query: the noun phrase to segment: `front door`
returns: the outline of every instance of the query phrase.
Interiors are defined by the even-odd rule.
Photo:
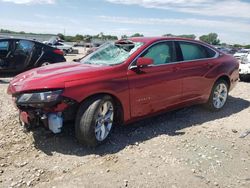
[[[164,109],[170,106],[178,103],[181,96],[181,78],[178,72],[178,64],[172,62],[176,62],[176,58],[174,44],[175,43],[167,41],[169,42],[162,42],[155,44],[150,47],[139,56],[142,57],[147,57],[153,59],[154,65],[142,68],[138,71],[138,69],[132,69],[128,70],[128,77],[130,92],[131,117],[134,118],[147,115]],[[136,64],[136,59],[132,65],[135,66]]]

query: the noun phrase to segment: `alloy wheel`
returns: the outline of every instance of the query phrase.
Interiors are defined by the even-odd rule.
[[[114,113],[114,109],[113,105],[110,101],[106,101],[100,106],[96,121],[95,132],[96,139],[99,141],[102,141],[106,139],[110,132],[113,124]]]
[[[228,90],[227,86],[223,83],[221,83],[217,85],[214,91],[213,99],[213,103],[214,107],[218,109],[222,108],[225,104],[228,96]]]

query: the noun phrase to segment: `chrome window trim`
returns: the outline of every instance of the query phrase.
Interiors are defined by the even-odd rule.
[[[206,58],[198,59],[183,61],[178,61],[165,64],[157,65],[151,65],[147,67],[154,67],[170,65],[184,63],[192,62],[197,61],[215,59],[219,57],[220,55],[220,53],[214,49],[209,46],[205,44],[194,41],[179,40],[177,39],[178,40],[174,39],[176,40],[164,40],[158,41],[150,45],[146,48],[138,55],[136,56],[130,64],[128,68],[128,70],[130,70],[138,67],[136,65],[132,65],[144,52],[154,45],[159,44],[157,43],[168,42],[184,42],[196,44],[203,46],[210,49],[211,50],[215,52],[215,56],[214,56],[210,58]]]

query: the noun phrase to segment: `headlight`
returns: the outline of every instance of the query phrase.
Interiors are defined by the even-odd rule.
[[[51,91],[35,93],[25,93],[21,95],[18,97],[17,102],[19,104],[29,104],[44,103],[48,103],[57,101],[62,92],[62,90],[54,90],[56,91]]]

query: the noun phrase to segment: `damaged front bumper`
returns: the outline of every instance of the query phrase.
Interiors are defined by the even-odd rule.
[[[19,100],[20,98],[23,94],[19,94],[14,96],[13,97],[16,107],[20,110],[19,117],[19,118],[21,125],[25,126],[28,128],[42,126],[46,127],[56,134],[56,133],[60,133],[63,126],[63,122],[75,119],[75,115],[78,107],[78,103],[74,100],[60,95],[55,100],[48,102],[49,101],[43,102],[25,102],[25,103]]]

